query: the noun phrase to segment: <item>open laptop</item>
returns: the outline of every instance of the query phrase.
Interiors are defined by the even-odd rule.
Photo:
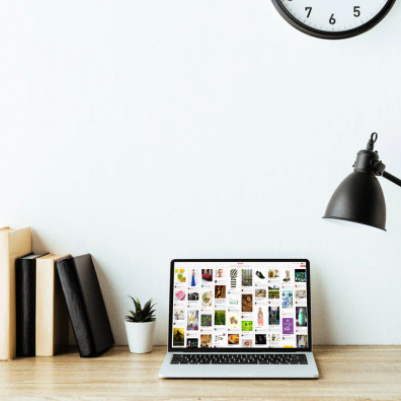
[[[165,378],[318,378],[319,375],[312,352],[312,341],[310,287],[310,268],[309,261],[305,259],[217,259],[175,260],[171,261],[168,351],[158,376]]]

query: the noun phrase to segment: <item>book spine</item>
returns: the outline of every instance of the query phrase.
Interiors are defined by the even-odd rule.
[[[6,360],[10,358],[10,287],[10,276],[8,242],[9,239],[7,231],[0,231],[0,320],[0,360]]]
[[[36,287],[36,259],[16,259],[16,272],[15,270],[16,285],[16,356],[35,356],[35,339]]]
[[[53,259],[44,260],[38,259],[36,266],[36,348],[35,346],[37,356],[54,356],[54,289],[55,277],[54,263]]]
[[[7,227],[0,229],[0,360],[14,359],[16,355],[16,304],[15,265],[16,259],[31,252],[31,233],[30,228],[26,228],[18,230],[11,230]]]
[[[91,328],[81,285],[79,279],[75,263],[73,258],[66,258],[56,262],[56,268],[69,313],[75,338],[79,349],[80,357],[87,357],[96,356],[96,349],[93,337],[91,332]]]

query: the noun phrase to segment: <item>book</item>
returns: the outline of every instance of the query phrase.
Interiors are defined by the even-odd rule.
[[[16,305],[15,282],[15,263],[16,259],[31,252],[31,228],[26,228],[12,231],[9,227],[5,227],[0,230],[0,360],[13,359],[16,355]]]
[[[56,261],[56,268],[60,281],[70,317],[75,338],[78,345],[79,351],[81,357],[92,357],[97,356],[112,347],[114,341],[112,332],[95,269],[91,255],[88,254],[76,257],[67,257]]]
[[[59,259],[67,257],[69,255],[58,256],[49,254],[36,259],[36,298],[35,349],[36,356],[52,356],[59,352],[62,347],[68,344],[69,321],[68,312],[62,292],[59,280],[56,274],[55,263]]]
[[[16,356],[28,357],[29,356],[35,356],[35,338],[36,284],[36,259],[42,255],[31,254],[18,258],[15,265],[15,280],[16,302]]]

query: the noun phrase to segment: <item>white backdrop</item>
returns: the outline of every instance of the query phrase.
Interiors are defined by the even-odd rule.
[[[126,343],[123,317],[130,305],[127,294],[156,299],[158,321],[156,343],[165,344],[167,333],[169,262],[172,258],[251,257],[306,257],[311,259],[314,343],[355,344],[401,344],[401,211],[401,189],[381,179],[388,210],[387,234],[374,229],[345,229],[320,219],[333,190],[350,171],[357,151],[364,147],[373,129],[379,133],[377,148],[389,171],[401,177],[400,103],[401,91],[401,2],[397,2],[388,16],[374,29],[358,37],[342,41],[326,41],[309,37],[293,29],[280,17],[269,0],[160,0],[0,1],[0,124],[1,146],[0,169],[0,224],[16,227],[33,226],[35,250],[77,255],[89,252],[95,257],[108,311],[117,343]]]

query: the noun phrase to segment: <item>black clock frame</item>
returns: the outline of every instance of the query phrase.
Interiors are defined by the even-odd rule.
[[[377,15],[362,25],[356,28],[344,31],[331,32],[319,30],[308,26],[295,18],[285,7],[280,0],[271,0],[282,17],[291,25],[305,34],[324,39],[344,39],[359,35],[371,29],[383,19],[388,13],[396,1],[397,0],[389,0]]]

